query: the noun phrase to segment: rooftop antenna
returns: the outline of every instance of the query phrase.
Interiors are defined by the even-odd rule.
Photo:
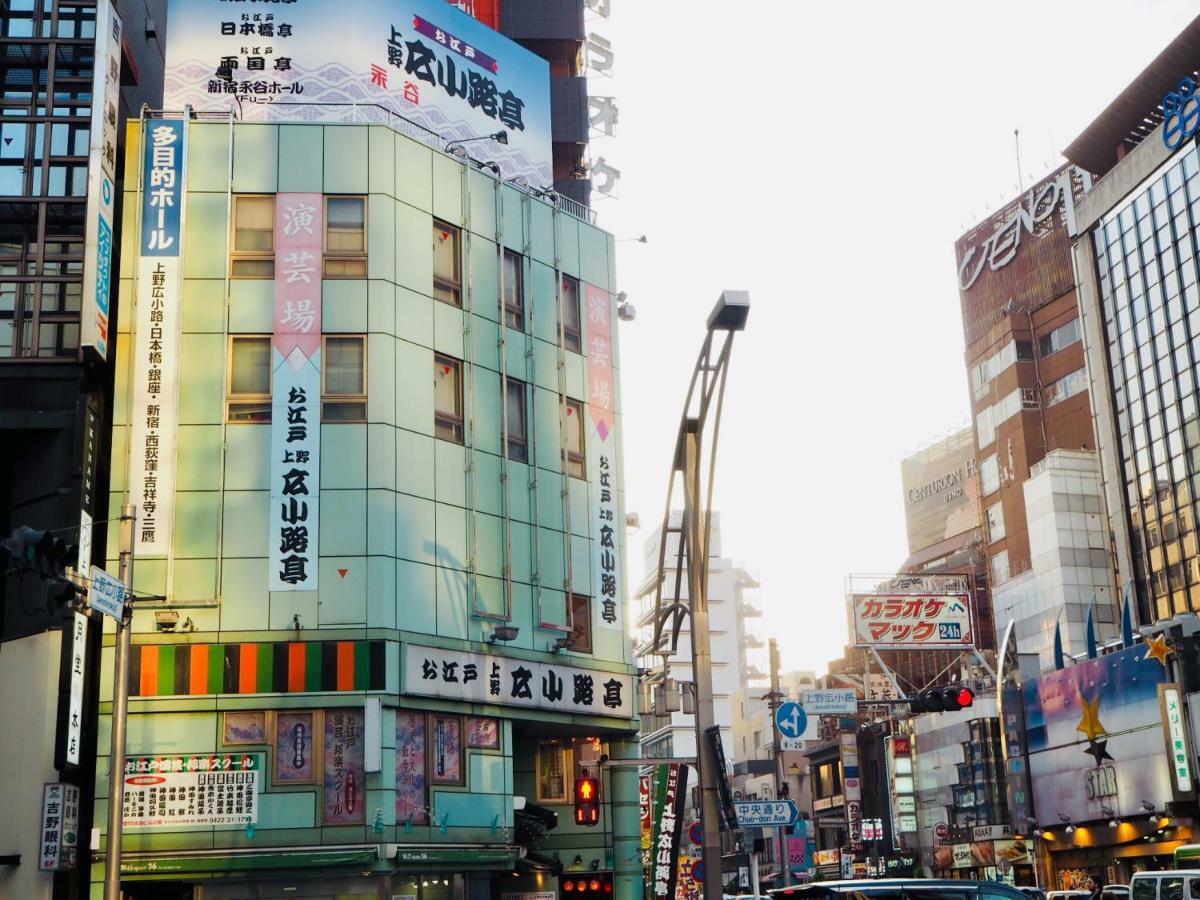
[[[1019,192],[1023,193],[1023,181],[1021,167],[1019,129],[1014,128],[1014,138],[1016,158]]]

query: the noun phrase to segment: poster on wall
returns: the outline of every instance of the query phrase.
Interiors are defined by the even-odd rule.
[[[275,718],[275,766],[273,782],[277,784],[310,784],[316,782],[316,766],[314,758],[314,712],[278,712]]]
[[[463,764],[462,721],[458,716],[431,715],[430,719],[431,725],[431,760],[430,777],[432,782],[438,784],[459,785],[464,784]]]
[[[77,860],[80,790],[79,786],[63,783],[46,783],[44,787],[42,817],[40,821],[39,859],[38,868],[42,871],[68,871],[76,866]]]
[[[591,478],[592,510],[593,584],[592,588],[595,628],[620,631],[622,614],[619,523],[615,399],[615,386],[611,316],[611,298],[609,292],[590,284],[584,284],[584,317],[585,321],[588,407],[590,423],[587,436],[588,472]]]
[[[328,825],[364,824],[365,782],[363,738],[364,715],[361,709],[330,709],[325,712],[324,761],[324,808],[323,823]]]
[[[139,514],[134,531],[136,555],[165,556],[169,552],[174,516],[175,464],[182,313],[182,244],[186,172],[186,124],[180,120],[147,119],[142,136],[142,165],[141,228],[137,266],[135,330],[131,363],[132,395],[129,432],[130,500]]]
[[[275,306],[272,348],[271,459],[271,532],[269,538],[269,591],[315,591],[318,587],[318,561],[322,363],[322,255],[324,235],[324,200],[321,194],[299,193],[276,194],[274,234],[275,258]]]
[[[487,749],[496,750],[500,748],[500,724],[498,719],[491,717],[480,717],[470,716],[466,718],[467,738],[467,747],[471,749]]]
[[[123,823],[126,828],[152,827],[169,828],[187,825],[243,825],[257,822],[263,756],[260,752],[149,757],[129,757],[126,761],[123,798]]]
[[[969,596],[965,594],[894,594],[856,593],[849,596],[851,630],[856,646],[880,649],[964,649],[973,647],[975,642]]]
[[[398,710],[396,716],[396,823],[428,824],[426,765],[426,713]]]
[[[549,63],[442,0],[355,0],[353,17],[341,3],[299,3],[250,6],[217,0],[169,0],[164,105],[177,110],[189,105],[200,111],[237,111],[244,120],[364,121],[385,124],[441,149],[446,142],[506,132],[506,141],[475,141],[469,146],[472,157],[499,163],[505,179],[524,178],[532,187],[547,188],[552,184]]]

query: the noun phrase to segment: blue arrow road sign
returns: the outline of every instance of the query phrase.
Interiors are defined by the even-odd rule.
[[[807,728],[808,718],[803,708],[797,702],[789,701],[780,705],[776,713],[776,721],[780,732],[785,738],[798,739],[803,735]]]
[[[748,801],[738,801],[734,803],[739,828],[789,826],[798,819],[798,811],[793,801],[789,799],[782,800]]]

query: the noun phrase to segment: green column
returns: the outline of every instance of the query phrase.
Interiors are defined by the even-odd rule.
[[[638,768],[614,765],[610,770],[610,810],[613,834],[614,884],[613,900],[644,900],[643,870],[641,864],[641,822],[639,800]],[[609,750],[614,760],[635,759],[641,757],[636,733],[631,733],[628,737],[609,741]]]

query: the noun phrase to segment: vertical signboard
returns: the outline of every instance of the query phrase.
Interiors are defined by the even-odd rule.
[[[615,429],[615,388],[612,352],[611,305],[609,292],[586,283],[584,295],[587,343],[587,387],[591,429],[588,439],[588,470],[592,477],[593,553],[593,592],[597,628],[621,630],[620,570],[617,490],[618,480]]]
[[[396,776],[395,815],[397,824],[424,825],[428,823],[426,741],[426,716],[424,712],[396,710]]]
[[[658,767],[654,807],[654,829],[650,853],[652,893],[654,900],[675,900],[678,872],[677,865],[678,853],[681,841],[683,818],[686,796],[688,766],[680,764],[666,764]]]
[[[639,807],[641,826],[641,849],[645,851],[650,849],[653,829],[651,810],[651,775],[639,775]]]
[[[173,518],[181,317],[181,249],[186,170],[186,126],[183,120],[147,120],[143,136],[143,162],[134,351],[131,368],[133,378],[130,430],[130,499],[139,512],[135,530],[136,555],[166,556],[170,547]]]
[[[102,361],[107,360],[108,348],[113,222],[122,28],[122,21],[110,0],[98,0],[96,7],[96,34],[89,146],[88,175],[80,341],[82,349],[93,353]]]
[[[324,809],[323,824],[328,825],[360,825],[364,823],[365,791],[365,771],[363,743],[364,717],[361,709],[330,709],[325,712],[324,767]]]
[[[79,801],[80,791],[78,786],[59,783],[46,783],[44,787],[38,868],[43,871],[65,871],[75,867],[77,859]]]
[[[861,852],[863,848],[861,805],[861,793],[857,747],[857,737],[855,733],[844,733],[839,736],[843,777],[843,786],[849,845],[853,852]]]
[[[88,632],[88,618],[76,611],[72,618],[69,685],[64,758],[67,765],[76,766],[80,765],[81,749],[83,705]]]
[[[1195,789],[1192,770],[1191,755],[1188,747],[1187,728],[1184,717],[1184,705],[1178,684],[1159,685],[1160,704],[1169,765],[1172,772],[1172,788],[1176,800],[1186,800],[1193,796]]]
[[[276,196],[275,225],[275,310],[272,361],[272,383],[271,516],[269,582],[270,591],[315,591],[318,586],[318,564],[321,402],[322,383],[321,336],[321,281],[324,217],[322,194],[309,193],[281,193]]]

